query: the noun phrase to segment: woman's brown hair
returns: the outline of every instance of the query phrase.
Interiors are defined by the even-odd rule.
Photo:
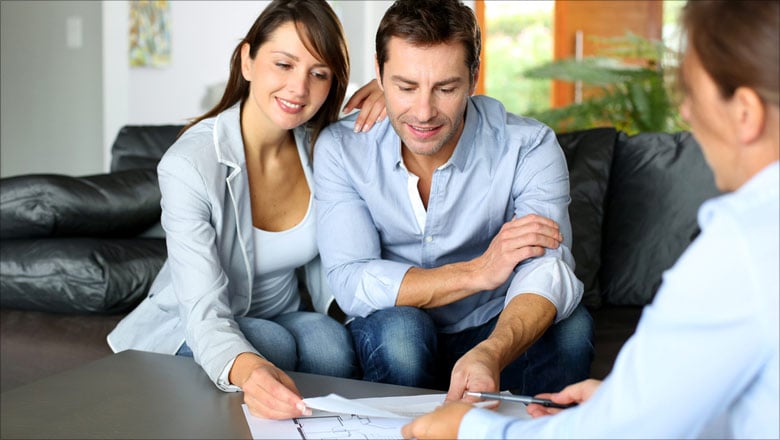
[[[692,49],[704,68],[713,79],[723,98],[730,98],[738,87],[744,86],[753,89],[767,103],[777,106],[780,77],[780,52],[777,47],[780,36],[780,3],[776,0],[694,0],[687,3],[683,10],[682,23]]]
[[[182,130],[180,134],[202,120],[215,116],[239,102],[243,102],[249,95],[249,82],[243,78],[241,66],[241,49],[245,42],[250,45],[250,57],[254,59],[258,50],[270,37],[273,32],[282,25],[289,22],[295,23],[299,37],[309,51],[328,65],[334,75],[329,93],[324,104],[307,124],[310,134],[311,148],[324,127],[338,119],[349,80],[349,59],[346,41],[341,23],[335,13],[325,0],[274,0],[263,10],[246,35],[235,48],[231,57],[229,78],[223,95],[219,103],[206,113],[191,120]]]

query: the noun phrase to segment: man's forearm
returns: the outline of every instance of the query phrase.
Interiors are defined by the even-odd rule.
[[[480,291],[494,289],[504,283],[513,273],[518,264],[530,258],[543,256],[546,249],[558,248],[562,239],[557,223],[547,218],[533,214],[506,222],[499,231],[483,254],[471,260],[457,263],[453,263],[430,269],[412,268],[407,271],[399,287],[395,305],[401,305],[425,308],[436,307],[452,303]]]
[[[523,353],[537,340],[541,337],[553,322],[556,315],[556,308],[549,300],[539,295],[531,294],[520,294],[511,300],[500,315],[495,328],[489,337],[475,347],[487,351],[498,360],[501,370]]]
[[[485,289],[478,281],[477,274],[472,261],[448,264],[437,268],[426,269],[415,267],[410,268],[406,273],[402,281],[396,300],[396,306],[411,306],[421,308],[431,308],[450,304]]]

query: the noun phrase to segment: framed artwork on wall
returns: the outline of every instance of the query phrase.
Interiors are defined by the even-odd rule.
[[[169,0],[140,0],[129,2],[129,62],[131,67],[163,67],[169,65],[171,60],[170,5]]]

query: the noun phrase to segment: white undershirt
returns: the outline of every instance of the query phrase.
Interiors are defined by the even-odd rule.
[[[263,318],[272,318],[280,314],[298,310],[300,299],[295,269],[306,264],[317,256],[318,252],[315,235],[316,229],[316,220],[313,214],[313,197],[310,197],[306,215],[300,223],[289,229],[277,232],[271,232],[253,227],[253,234],[255,254],[255,272],[250,310],[247,316]]]

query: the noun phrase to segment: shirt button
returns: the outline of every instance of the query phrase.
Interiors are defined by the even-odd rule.
[[[425,239],[426,242],[431,242],[433,241],[433,237],[431,236],[426,236]]]

